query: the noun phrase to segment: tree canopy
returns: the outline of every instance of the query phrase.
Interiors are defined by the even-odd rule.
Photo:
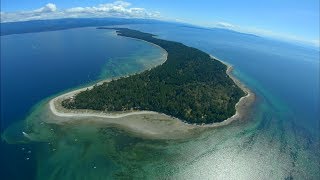
[[[147,41],[160,46],[168,52],[167,61],[161,65],[141,73],[124,78],[117,79],[110,82],[95,86],[90,90],[84,91],[78,94],[72,99],[63,100],[62,104],[65,108],[74,109],[88,109],[105,111],[109,112],[135,110],[148,110],[162,113],[179,118],[190,123],[207,123],[220,122],[232,116],[235,112],[235,105],[245,93],[240,89],[226,73],[227,66],[218,61],[213,59],[206,53],[195,48],[189,47],[181,43],[156,38],[151,34],[125,28],[114,28],[120,36],[135,38]],[[101,27],[100,29],[110,29]]]

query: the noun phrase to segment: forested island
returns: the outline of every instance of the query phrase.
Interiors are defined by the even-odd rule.
[[[155,35],[125,28],[107,28],[101,27],[98,29],[112,29],[116,30],[118,35],[143,40],[157,45],[165,49],[168,53],[167,61],[161,65],[149,70],[127,77],[120,78],[116,80],[98,85],[89,90],[83,91],[71,98],[62,101],[62,106],[68,109],[90,109],[108,112],[144,110],[153,111],[166,114],[180,119],[189,123],[196,123],[198,124],[220,122],[234,115],[236,110],[235,106],[241,97],[245,95],[244,91],[238,87],[226,73],[227,66],[217,60],[212,59],[208,54],[195,48],[189,47],[181,43],[159,39],[154,37]]]

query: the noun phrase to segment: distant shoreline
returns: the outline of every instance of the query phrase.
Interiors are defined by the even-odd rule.
[[[91,118],[89,122],[95,121],[95,122],[111,124],[139,135],[143,135],[144,137],[159,138],[172,138],[184,137],[190,130],[194,130],[200,128],[207,128],[218,127],[230,124],[231,122],[244,116],[249,106],[253,103],[255,98],[253,93],[243,84],[236,78],[232,74],[233,67],[230,65],[211,55],[210,56],[213,60],[217,60],[226,65],[227,67],[226,73],[234,82],[238,86],[247,94],[240,98],[235,106],[236,110],[235,114],[224,121],[215,123],[198,125],[199,124],[191,124],[171,116],[153,111],[134,111],[112,112],[108,113],[101,111],[81,109],[67,109],[62,107],[61,103],[63,100],[74,96],[78,93],[87,89],[90,89],[94,86],[90,86],[69,92],[56,97],[49,101],[49,107],[52,114],[59,117],[72,118],[72,119],[61,120],[58,122],[49,122],[52,123],[63,123],[72,121],[76,122],[78,118]],[[168,54],[166,50],[159,46],[141,39],[132,38],[130,39],[140,40],[163,49],[164,53],[163,55],[164,61],[156,67],[164,63],[167,59]],[[111,81],[111,78],[98,82],[97,85]],[[162,119],[158,123],[157,119]],[[150,118],[154,118],[154,120],[150,120]],[[153,129],[156,133],[152,133]],[[136,125],[142,126],[140,128]]]

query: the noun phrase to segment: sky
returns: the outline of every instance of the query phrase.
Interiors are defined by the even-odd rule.
[[[27,0],[23,1],[19,0],[1,0],[1,22],[20,21],[39,19],[46,19],[70,17],[115,17],[138,18],[146,18],[183,22],[206,27],[218,27],[279,39],[307,44],[319,47],[319,8],[320,10],[319,0],[240,0],[226,0],[222,1],[214,0],[127,0],[123,1],[105,0]]]

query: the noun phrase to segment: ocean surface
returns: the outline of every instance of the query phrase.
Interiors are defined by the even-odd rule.
[[[102,31],[95,28],[82,28],[58,31],[1,36],[1,132],[4,132],[10,125],[15,126],[23,126],[20,122],[24,120],[29,113],[33,111],[32,107],[44,99],[62,92],[93,83],[101,79],[110,78],[135,73],[158,64],[162,50],[144,42],[120,37],[111,31]],[[19,179],[27,177],[34,177],[35,169],[35,159],[32,148],[35,144],[10,142],[16,145],[9,145],[1,140],[1,162],[12,162],[10,163],[1,163],[1,177],[8,177],[4,179]],[[16,131],[16,135],[20,136],[22,133],[21,129]]]
[[[101,79],[119,76],[141,71],[158,64],[162,50],[143,42],[116,36],[114,31],[91,28],[82,28],[59,31],[1,36],[1,131],[3,140],[1,144],[1,176],[5,179],[104,179],[121,178],[150,179],[319,179],[319,157],[320,108],[319,91],[319,50],[307,47],[222,29],[206,29],[165,23],[148,25],[127,25],[127,27],[155,34],[161,38],[181,42],[189,46],[198,48],[234,66],[234,75],[238,78],[256,94],[256,102],[247,117],[222,128],[213,129],[193,138],[178,141],[150,140],[137,138],[117,129],[93,124],[89,126],[85,124],[60,126],[41,123],[43,117],[37,113],[45,111],[44,105],[48,98],[71,89],[93,83]],[[39,135],[34,141],[26,140],[21,133],[31,129],[39,130]],[[38,122],[36,127],[29,127],[32,122]]]

